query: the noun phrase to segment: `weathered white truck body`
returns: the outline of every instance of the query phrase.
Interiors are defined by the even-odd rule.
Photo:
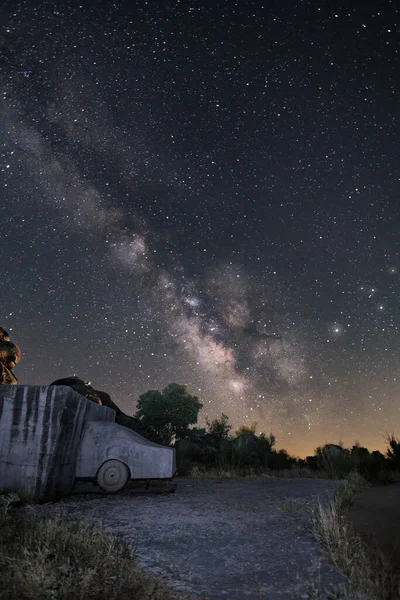
[[[48,500],[71,493],[77,478],[94,479],[105,491],[119,491],[128,479],[169,479],[175,475],[175,450],[150,442],[131,430],[115,423],[115,411],[107,407],[98,405],[65,386],[18,386],[0,385],[0,490],[15,491],[33,500]]]
[[[165,447],[149,441],[130,429],[113,422],[101,422],[92,421],[85,423],[82,438],[78,452],[75,477],[85,479],[97,479],[100,468],[109,461],[119,461],[128,467],[128,479],[165,479],[172,478],[175,473],[175,450],[169,447]],[[105,489],[103,480],[97,482]],[[111,469],[108,474],[112,480]],[[113,468],[117,468],[114,463]]]

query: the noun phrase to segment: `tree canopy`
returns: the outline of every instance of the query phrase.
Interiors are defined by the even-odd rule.
[[[229,419],[226,414],[222,413],[220,418],[216,418],[210,422],[207,417],[206,422],[209,434],[214,442],[215,446],[219,448],[223,440],[228,438],[230,430],[233,428],[229,423]]]
[[[203,406],[197,397],[190,394],[186,386],[175,383],[170,383],[162,392],[155,390],[150,390],[140,396],[137,407],[136,417],[140,420],[143,425],[152,429],[162,441],[162,443],[168,445],[175,439],[181,439],[188,434],[189,425],[197,423],[198,413]]]

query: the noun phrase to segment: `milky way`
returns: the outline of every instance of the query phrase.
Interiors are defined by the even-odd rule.
[[[0,197],[2,288],[1,322],[25,353],[15,372],[21,383],[42,384],[75,373],[110,393],[126,412],[133,413],[139,394],[173,382],[184,383],[204,402],[199,421],[226,413],[234,426],[258,420],[257,429],[276,435],[278,446],[303,456],[327,441],[351,444],[356,440],[372,449],[383,449],[385,431],[400,435],[399,311],[400,173],[398,119],[400,18],[394,3],[340,9],[301,3],[220,2],[152,4],[123,2],[84,3],[7,2],[0,23],[2,109],[0,129],[2,179]]]

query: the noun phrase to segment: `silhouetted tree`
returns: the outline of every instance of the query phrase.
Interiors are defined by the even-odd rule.
[[[333,478],[343,477],[353,470],[353,465],[349,450],[344,448],[342,443],[336,444],[331,444],[327,443],[322,447],[318,447],[315,451],[317,468],[327,472]]]
[[[297,463],[296,458],[290,456],[288,452],[284,449],[281,449],[277,452],[272,449],[268,455],[267,462],[269,468],[273,470],[281,470],[290,468],[293,465]]]
[[[144,426],[148,427],[155,431],[165,445],[170,444],[173,439],[183,439],[188,433],[190,424],[197,423],[198,413],[202,405],[197,397],[190,394],[186,386],[174,383],[170,383],[162,392],[155,390],[151,390],[140,396],[137,407],[136,416]]]
[[[232,428],[228,421],[229,421],[227,414],[222,413],[220,418],[215,419],[210,422],[207,418],[206,423],[208,430],[209,436],[209,440],[210,444],[215,446],[218,450],[220,448],[222,443],[224,439],[228,439],[229,433]]]
[[[276,441],[276,439],[274,435],[271,432],[269,436],[268,435],[267,437],[265,433],[261,433],[259,437],[259,439],[263,441],[271,448],[275,445]]]
[[[241,468],[246,466],[257,467],[267,467],[269,457],[271,453],[272,447],[275,443],[275,438],[272,433],[268,437],[263,433],[258,436],[254,433],[258,422],[253,422],[250,426],[242,425],[236,432],[236,437],[231,442],[231,458],[233,466]]]
[[[387,449],[386,453],[390,467],[394,469],[400,469],[400,440],[398,439],[396,440],[393,434],[390,437],[387,433],[386,438],[389,445]]]
[[[381,465],[381,468],[384,468],[386,460],[385,457],[380,451],[376,450],[371,453],[371,457],[373,458],[375,462]]]
[[[317,456],[315,455],[313,456],[307,456],[305,460],[305,465],[312,470],[317,470],[318,466]]]
[[[254,421],[249,425],[244,425],[240,426],[238,430],[234,433],[237,438],[245,434],[250,434],[255,435],[257,425],[258,421]]]

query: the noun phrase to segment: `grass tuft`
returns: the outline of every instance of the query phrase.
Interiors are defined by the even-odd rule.
[[[327,551],[333,562],[349,579],[353,592],[362,592],[367,600],[394,600],[400,598],[400,573],[396,572],[385,555],[376,547],[363,541],[352,529],[348,516],[348,511],[353,503],[355,491],[369,485],[358,473],[352,473],[339,487],[331,504],[326,507],[319,503],[314,519],[314,526],[315,534]]]
[[[153,578],[140,568],[135,557],[135,553],[126,547],[121,540],[81,523],[64,522],[60,519],[43,521],[32,520],[16,512],[13,507],[20,500],[16,494],[0,496],[0,596],[2,600],[129,600],[136,598],[143,600],[171,600],[184,599],[183,595],[170,590],[162,580]]]

